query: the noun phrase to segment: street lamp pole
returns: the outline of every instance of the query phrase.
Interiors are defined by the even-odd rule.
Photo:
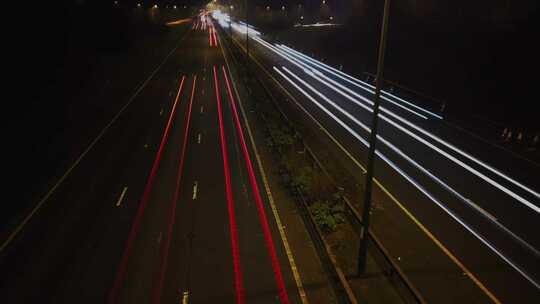
[[[232,42],[232,14],[233,6],[231,1],[229,1],[229,32],[231,40]]]
[[[249,15],[248,10],[248,0],[245,0],[245,14],[246,32],[246,52],[247,58],[246,56],[247,62],[248,63],[249,61],[249,38],[248,31],[249,33],[248,18]]]
[[[377,136],[378,117],[379,111],[381,87],[383,83],[383,74],[388,22],[390,2],[390,0],[385,0],[384,5],[383,17],[378,56],[375,94],[371,127],[369,146],[367,169],[365,182],[364,203],[362,217],[362,226],[358,260],[358,274],[364,274],[366,267],[370,218],[370,213],[372,202],[372,196],[374,161]]]

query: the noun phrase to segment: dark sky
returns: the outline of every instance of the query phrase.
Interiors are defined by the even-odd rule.
[[[478,82],[484,92],[499,83],[495,78],[486,79],[482,75],[490,76],[500,72],[500,79],[512,82],[502,90],[505,96],[512,96],[514,92],[519,92],[519,98],[524,99],[530,97],[518,89],[520,85],[535,87],[535,76],[532,71],[538,66],[538,49],[536,42],[538,35],[535,28],[540,18],[538,14],[538,0],[485,0],[463,1],[435,0],[393,0],[392,7],[391,32],[402,26],[408,26],[425,29],[432,32],[451,33],[459,37],[461,32],[465,38],[459,47],[460,52],[468,51],[468,43],[474,61],[483,61],[483,68],[473,72],[473,79]],[[8,70],[15,87],[28,92],[27,83],[32,79],[39,79],[38,84],[53,81],[57,66],[61,64],[69,42],[79,36],[74,27],[80,17],[75,9],[84,4],[108,9],[113,6],[114,1],[65,0],[63,1],[18,1],[5,8],[5,15],[10,15],[9,26],[2,28],[5,32],[4,41],[9,41],[7,49],[10,61],[19,63]],[[381,0],[326,0],[331,9],[339,11],[355,20],[379,20]],[[302,4],[307,9],[320,7],[322,0],[249,0],[250,4],[254,5],[278,7]],[[145,5],[159,4],[202,5],[209,1],[189,0],[182,1],[164,0],[151,1],[145,0],[119,0],[120,5],[134,5],[139,2]],[[108,27],[103,14],[97,9],[88,23],[97,31]],[[233,0],[238,6],[245,0]]]

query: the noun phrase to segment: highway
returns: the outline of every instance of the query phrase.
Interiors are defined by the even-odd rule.
[[[276,223],[276,218],[258,167],[254,150],[242,116],[234,78],[227,65],[218,34],[210,23],[195,19],[178,46],[137,91],[134,97],[109,124],[64,176],[2,243],[0,258],[2,303],[302,303],[296,267],[291,267],[291,257],[285,250],[286,239]]]
[[[378,195],[375,199],[381,203],[385,211],[375,217],[373,229],[382,239],[412,281],[430,303],[531,303],[540,300],[540,238],[538,234],[538,221],[540,217],[540,167],[484,142],[477,137],[446,122],[443,115],[384,91],[382,97],[375,173]],[[374,86],[298,51],[302,45],[284,45],[277,41],[272,41],[256,29],[251,27],[249,49],[255,66],[273,85],[278,86],[289,101],[282,105],[300,124],[307,125],[334,147],[323,148],[325,153],[334,149],[350,175],[361,180],[366,161],[371,119]],[[245,51],[246,24],[240,22],[232,22],[235,44]],[[229,28],[227,17],[218,14],[214,17],[220,21],[222,27]]]

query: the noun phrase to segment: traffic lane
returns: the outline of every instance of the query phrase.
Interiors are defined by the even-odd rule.
[[[355,139],[353,139],[342,131],[338,125],[323,112],[308,101],[303,105],[327,128],[332,131],[331,132],[340,142],[346,146],[347,150],[353,152],[353,155],[365,155],[365,148],[360,145]],[[423,205],[417,207],[425,212],[427,209],[428,211],[425,218],[432,218],[431,213],[441,212],[434,206],[432,202],[427,201],[427,202],[431,208],[426,208],[426,198],[421,195],[409,199],[407,195],[411,193],[418,194],[418,190],[413,187],[405,187],[406,191],[399,191],[404,188],[403,186],[403,179],[394,174],[394,178],[397,182],[391,184],[388,188],[392,189],[398,193],[398,197],[403,201],[408,202],[407,206],[415,215],[420,212],[408,204],[411,202],[423,202]],[[451,228],[442,230],[443,233],[448,234],[448,231],[454,231],[450,229],[461,229],[447,216],[435,221],[425,219],[423,217],[417,216],[424,223],[431,229],[436,226],[440,227],[442,222],[448,223]],[[476,261],[485,262],[487,261],[482,254],[478,255],[474,252],[472,252],[473,256],[477,256]],[[478,242],[471,244],[469,244],[465,247],[469,249],[481,246]],[[299,93],[296,93],[298,99],[302,101],[304,97]],[[381,180],[385,186],[389,184],[383,177]],[[497,264],[496,258],[491,265]],[[293,90],[295,88],[291,88],[291,93],[296,94]],[[388,168],[391,172],[395,171],[392,168]],[[501,275],[501,277],[511,277],[506,275]],[[448,283],[444,286],[453,286],[452,284],[448,285]],[[457,245],[463,244],[458,241]],[[387,172],[384,170],[379,170],[382,172]],[[447,227],[446,225],[442,225],[442,227]],[[517,273],[513,273],[515,277]],[[449,247],[453,250],[455,248]],[[379,173],[375,173],[379,176]]]
[[[240,254],[242,265],[247,302],[274,303],[278,298],[278,289],[267,242],[263,233],[262,225],[258,214],[259,212],[255,200],[255,193],[249,182],[249,174],[245,158],[243,154],[239,135],[235,123],[231,105],[226,89],[226,83],[222,73],[220,73],[220,85],[222,89],[222,97],[226,131],[228,142],[229,159],[231,163],[231,173],[235,198],[235,210],[239,232]],[[285,275],[290,273],[286,256],[282,255],[279,261],[280,271],[283,273],[288,286],[295,287],[292,275]],[[282,247],[282,242],[276,229],[271,229],[272,241],[276,247]],[[265,214],[272,227],[275,223],[272,212],[268,207],[268,203],[265,199]],[[289,295],[290,299],[296,299],[292,302],[299,302],[293,295],[298,292],[293,290]],[[259,190],[263,184],[258,179]],[[251,162],[255,161],[251,152]],[[235,102],[238,108],[238,101],[235,97]],[[247,134],[244,128],[244,136]],[[276,254],[280,251],[276,248]]]
[[[522,195],[528,199],[535,201],[536,197],[525,191],[516,185],[509,182],[503,178],[496,175],[484,168],[478,168],[489,176],[496,181],[501,183],[512,190],[512,191],[516,191],[519,195]],[[269,53],[269,56],[277,57],[286,63],[292,70],[296,70],[299,74],[298,75],[304,76],[303,68],[300,68],[287,61],[265,47],[261,46],[264,50]],[[320,83],[311,77],[306,77],[308,82],[310,82],[319,88],[321,87]],[[433,120],[421,120],[421,124],[417,124],[420,125],[429,123],[433,124]],[[338,94],[331,90],[326,87],[327,86],[322,85],[324,87],[323,91],[331,91],[333,95]],[[480,167],[468,160],[465,161],[469,163],[474,167]],[[363,110],[359,110],[360,112],[365,111],[365,112],[360,114],[369,115],[369,112]],[[338,100],[344,100],[344,97],[340,96]],[[363,91],[364,95],[368,96],[367,92]],[[451,154],[458,154],[455,152],[451,152]],[[369,117],[366,121],[370,121]]]
[[[158,209],[154,211],[150,207],[146,212],[143,218],[142,224],[137,238],[141,238],[141,240],[135,239],[136,244],[133,252],[141,251],[137,255],[136,261],[129,260],[127,275],[133,283],[123,282],[121,277],[123,272],[119,271],[120,277],[114,282],[119,284],[121,295],[131,298],[136,298],[138,294],[149,299],[151,292],[151,279],[146,277],[142,280],[138,280],[137,274],[131,275],[129,269],[132,264],[149,273],[155,270],[158,266],[157,262],[147,263],[145,261],[152,258],[152,254],[157,254],[163,237],[164,226],[159,224],[160,221],[167,222],[168,217],[158,211],[160,207],[153,207]],[[194,33],[182,48],[182,53],[175,57],[175,62],[176,73],[181,73],[190,74],[194,71],[201,68],[203,62],[197,47],[196,42],[201,38]],[[189,97],[181,102],[177,117],[182,121],[177,121],[178,124],[174,124],[169,141],[175,138],[179,141],[183,130],[179,130],[178,126],[184,123],[183,118],[186,114],[186,109],[189,102]],[[162,186],[159,182],[153,186],[162,187],[157,190],[153,188],[152,193],[157,192],[170,193],[171,196],[174,191],[173,185],[164,183]],[[192,83],[194,78],[191,76],[185,85],[184,93],[191,90]],[[174,180],[175,174],[174,170],[168,170],[166,174],[165,180]],[[169,146],[175,142],[167,143],[164,152],[164,158],[169,153]],[[144,244],[148,244],[154,248],[159,247],[153,253],[151,249],[146,248]],[[163,196],[157,198],[158,201],[167,200],[165,193]],[[138,288],[138,284],[145,284],[146,288]],[[164,166],[163,163],[158,171],[158,179],[160,174],[159,171]],[[150,199],[149,206],[153,206],[154,202]],[[152,227],[146,230],[145,225]],[[178,142],[176,142],[177,149],[179,149]],[[154,243],[160,243],[157,245],[150,245]],[[114,287],[113,291],[118,290]]]
[[[203,34],[197,33],[194,37],[190,44],[187,48],[193,56],[197,57],[197,59],[201,64],[197,67],[200,71],[204,71],[206,69],[202,66],[205,66],[207,61],[207,56],[202,56],[202,55],[206,53],[206,51],[202,51],[207,47],[206,43],[205,45],[206,39],[201,39],[201,37],[205,35]],[[150,270],[156,268],[156,267],[155,263],[153,266],[149,266],[146,268]],[[186,179],[191,178],[190,176],[186,176],[185,173],[190,174],[190,172],[183,172],[183,173]],[[205,93],[205,89],[203,86],[202,88],[201,93],[204,97]],[[160,217],[158,216],[147,216],[156,219]],[[147,298],[149,293],[148,291],[144,292]],[[197,72],[197,68],[193,68],[192,71]],[[132,295],[136,292],[130,292],[131,296]],[[202,78],[204,81],[205,77],[203,74]],[[186,153],[190,154],[190,149]],[[206,88],[206,93],[207,91],[208,93],[208,88]],[[134,294],[134,298],[138,297]],[[182,192],[186,189],[181,189]],[[147,283],[146,286],[147,286],[151,283]],[[201,77],[197,78],[201,80]],[[193,109],[194,112],[197,109]],[[186,195],[186,192],[184,192],[184,195]],[[203,108],[201,108],[202,112]],[[143,260],[146,258],[142,258]]]
[[[488,289],[504,302],[518,303],[530,301],[539,297],[537,289],[514,269],[462,226],[453,220],[445,213],[409,184],[403,185],[403,179],[398,176],[385,176],[391,174],[390,168],[382,169],[386,166],[379,160],[376,165],[378,169],[377,178],[388,188],[398,195],[400,201],[414,214],[415,218],[428,227],[431,231]],[[479,217],[466,206],[459,204],[454,204],[435,188],[429,187],[429,181],[422,181],[422,178],[417,178],[418,182],[424,184],[429,191],[473,229],[478,232],[492,245],[496,246],[496,249],[534,277],[538,273],[536,269],[537,259],[528,251],[511,240],[483,218]],[[422,251],[418,250],[416,259],[420,258],[416,268],[421,273],[425,262],[422,258]],[[387,242],[386,245],[390,252],[397,252],[396,256],[400,256],[402,261],[407,260],[400,251],[392,251],[392,242]],[[380,229],[376,232],[378,236],[383,235],[388,229],[382,219]],[[425,276],[426,284],[433,284],[432,278]],[[456,275],[456,282],[464,281]],[[410,244],[404,244],[405,251]],[[415,274],[415,266],[410,269]],[[514,290],[521,290],[515,294]],[[404,267],[406,273],[408,268]],[[433,296],[437,296],[436,292]]]
[[[283,289],[287,292],[290,300],[294,302],[299,302],[298,287],[294,279],[288,258],[285,251],[283,242],[281,238],[280,233],[267,196],[263,193],[261,197],[263,201],[261,205],[267,218],[270,232],[270,237],[275,247],[277,259],[276,263],[280,265],[280,269],[284,283]],[[254,164],[256,160],[255,154],[249,142],[250,141],[240,111],[240,101],[236,95],[234,80],[238,77],[228,74],[232,94],[234,97],[239,117],[239,122],[242,127],[246,142],[247,152],[250,156],[252,164]],[[260,191],[265,192],[263,182],[257,167],[255,165],[254,170],[254,177]],[[245,86],[241,85],[237,87],[241,95],[245,98],[249,98],[249,94]],[[248,172],[246,170],[246,176],[243,177],[247,179]]]
[[[520,236],[530,236],[524,238],[534,245],[537,237],[530,229],[526,229],[526,223],[534,223],[537,217],[535,213],[511,198],[502,196],[492,189],[496,189],[478,177],[473,175],[463,168],[442,155],[411,137],[407,136],[385,121],[381,119],[380,135],[396,146],[408,155],[422,155],[422,159],[418,162],[437,176],[468,199],[471,199],[500,220]],[[307,79],[310,84],[348,113],[365,125],[369,124],[370,119],[368,110],[363,109],[326,88],[320,88],[320,83],[313,79]],[[352,129],[365,139],[368,139],[367,132],[338,110],[306,88],[309,93],[318,98],[321,104],[340,119],[350,125]],[[509,213],[508,204],[513,204],[513,208]],[[487,203],[495,200],[498,204]],[[468,178],[463,178],[464,174]],[[471,194],[471,189],[475,191]]]
[[[212,79],[212,69],[213,63],[221,63],[222,59],[215,48],[208,48],[202,52],[205,56],[202,77],[201,90],[199,95],[201,104],[196,124],[200,131],[197,135],[197,152],[193,152],[195,160],[189,161],[190,172],[197,176],[197,194],[185,199],[193,204],[183,205],[179,215],[181,218],[180,229],[175,237],[176,241],[173,245],[172,249],[180,259],[171,262],[175,265],[168,270],[164,297],[172,301],[177,301],[184,297],[189,297],[189,301],[200,302],[232,302],[235,296],[234,289],[233,263],[231,252],[230,236],[228,231],[229,221],[226,204],[223,172],[219,174],[217,168],[223,168],[220,153],[214,90]]]
[[[70,268],[70,274],[65,277],[60,293],[58,302],[100,302],[105,302],[106,295],[112,285],[112,280],[118,265],[117,263],[125,243],[133,217],[139,204],[151,164],[155,157],[165,124],[170,113],[174,100],[168,100],[169,104],[162,108],[157,102],[152,113],[142,111],[145,115],[158,118],[160,124],[155,124],[153,130],[139,121],[133,123],[134,128],[124,132],[111,143],[111,147],[120,144],[119,137],[132,136],[137,138],[137,149],[130,150],[129,146],[124,147],[124,152],[117,155],[114,161],[120,166],[119,170],[123,177],[111,182],[115,190],[107,190],[110,197],[107,201],[109,205],[99,221],[94,224],[94,238],[87,242],[84,255],[79,257],[76,266]],[[171,89],[178,89],[178,83],[175,79],[174,88],[171,81]],[[92,197],[96,202],[100,198],[93,197],[90,192],[87,197]],[[106,170],[114,170],[112,166],[105,165]],[[118,163],[120,158],[126,158],[126,162]],[[102,175],[96,174],[97,178],[102,178],[108,174]],[[157,100],[149,97],[145,100]]]
[[[234,88],[238,83],[234,81],[238,77],[229,74],[226,65],[224,68],[227,72],[231,93],[234,97],[235,102],[239,118],[239,121],[243,131],[246,143],[247,151],[250,156],[251,161],[254,170],[256,182],[260,191],[261,191],[262,205],[268,221],[270,233],[270,236],[275,247],[277,259],[284,283],[284,289],[287,293],[290,301],[298,304],[301,301],[299,296],[298,287],[294,278],[288,257],[286,253],[282,239],[268,198],[266,194],[265,188],[259,168],[256,165],[256,155],[252,148],[248,132],[240,110],[240,100],[235,91]],[[248,200],[247,203],[251,210],[242,211],[246,214],[246,219],[250,219],[250,212],[251,214],[251,221],[256,222],[255,220],[253,211],[257,211],[255,206],[253,189],[248,185],[248,173],[245,161],[244,156],[239,156],[239,164],[245,173],[240,172],[239,177],[245,179],[243,190],[245,192],[245,186],[249,189],[245,197],[252,200],[251,207]],[[266,291],[268,299],[270,302],[271,291],[269,288],[270,281],[267,283],[260,282],[261,296],[255,298],[258,302],[263,300],[264,285],[266,285]],[[240,154],[240,138],[238,132],[236,132],[236,154]],[[262,280],[260,276],[261,271],[259,270],[252,273],[255,281]],[[246,92],[246,88],[241,85],[238,88],[240,92]],[[228,110],[232,111],[230,102],[228,105]],[[249,98],[248,93],[241,96]],[[276,286],[275,279],[272,279],[274,286]],[[256,242],[250,240],[249,243],[251,244]],[[253,260],[253,262],[259,265],[261,264]],[[253,232],[247,231],[245,233],[250,234]],[[261,227],[260,220],[258,226]],[[266,258],[270,258],[268,253]],[[274,292],[274,297],[278,296]],[[254,250],[253,248],[245,250]],[[230,124],[234,124],[232,120]],[[252,247],[257,247],[255,246],[249,245]],[[223,85],[227,85],[225,82]],[[252,238],[255,236],[249,236]],[[252,268],[256,270],[258,268]]]
[[[186,221],[186,247],[182,255],[181,269],[182,279],[179,286],[181,290],[189,292],[190,302],[201,303],[232,302],[236,299],[230,228],[230,219],[227,207],[225,180],[219,135],[218,118],[212,77],[212,69],[208,67],[206,75],[206,89],[208,93],[204,99],[205,103],[205,114],[200,117],[200,125],[205,135],[198,150],[199,161],[193,163],[195,172],[200,176],[199,190],[190,213],[183,215],[191,217]],[[234,192],[234,202],[237,203],[237,196]],[[208,60],[211,67],[212,60]]]
[[[540,165],[524,159],[520,156],[495,144],[489,142],[476,135],[472,134],[464,129],[457,127],[451,122],[444,121],[440,124],[434,125],[431,130],[440,137],[450,139],[451,143],[458,147],[467,147],[466,150],[470,152],[477,158],[482,160],[486,163],[523,184],[525,186],[537,192],[540,192],[540,181],[537,177],[540,171]],[[540,198],[536,197],[537,206]]]
[[[356,146],[358,146],[357,143]],[[401,181],[401,183],[402,183],[402,182]],[[448,219],[447,218],[447,220],[448,220]]]
[[[233,302],[235,297],[233,284],[234,280],[228,227],[229,221],[225,200],[225,189],[217,126],[217,114],[214,109],[213,90],[209,69],[201,70],[200,90],[196,96],[193,111],[193,130],[191,138],[192,145],[187,156],[186,169],[186,176],[189,176],[177,209],[177,227],[174,232],[169,264],[162,298],[164,302],[178,302],[183,296],[184,292],[188,293],[190,302],[206,302],[215,300],[219,302]],[[195,193],[195,180],[197,184],[197,189]],[[206,58],[208,52],[204,51]]]
[[[517,165],[500,171],[505,171],[515,179],[523,182],[532,189],[536,189],[540,188],[540,182],[533,179],[532,177],[538,175],[539,166],[514,155],[505,150],[490,144],[486,144],[486,141],[481,140],[476,136],[462,129],[457,128],[443,120],[433,119],[425,120],[418,117],[385,100],[382,100],[382,105],[391,110],[405,115],[403,117],[408,119],[444,139],[448,138],[452,139],[456,142],[458,147],[467,147],[466,151],[474,151],[476,157],[490,164],[497,164],[511,160]],[[348,83],[331,74],[326,76],[337,81],[372,100],[373,94]],[[260,46],[267,52],[269,56],[282,61],[292,67],[292,64],[265,47]],[[519,191],[524,190],[517,186],[512,184],[512,187],[519,188]],[[389,99],[396,101],[393,97]],[[536,200],[539,196],[535,196]]]
[[[509,239],[507,237],[505,247],[506,247],[510,246],[513,250],[506,250],[509,253],[515,254],[517,253],[513,251],[516,250],[521,250],[518,255],[520,258],[520,260],[524,260],[524,256],[526,261],[521,261],[519,262],[523,265],[520,266],[526,266],[528,265],[530,267],[524,267],[531,269],[531,267],[535,262],[535,256],[531,257],[531,254],[527,251],[524,252],[520,246],[512,246],[515,244],[509,243],[508,244]],[[433,185],[433,187],[427,187],[429,188],[431,192],[436,194],[438,193],[444,197],[448,197],[447,193],[445,193],[438,188],[437,187],[438,185],[428,178],[424,183],[421,184]],[[483,219],[475,219],[474,222],[477,222],[472,225],[474,227],[476,231],[481,231],[485,236],[488,232],[481,230],[483,229],[479,229],[478,225],[478,221]],[[503,238],[507,235],[500,235],[501,231],[496,230],[497,235],[493,236],[499,239],[502,237]],[[423,155],[426,153],[421,151],[420,152],[416,151],[415,151],[414,155]],[[381,133],[383,133],[384,134],[383,130],[386,130],[382,124],[381,129]],[[356,131],[358,131],[361,135],[361,130],[357,130],[360,128],[356,128],[355,132]],[[384,152],[385,148],[388,153],[388,148],[387,150],[383,145],[382,149]],[[419,175],[418,174],[417,170],[413,172],[415,175]],[[463,212],[465,212],[469,211],[468,214],[470,214],[470,210],[463,210]],[[320,112],[320,109],[316,108],[312,109],[315,111],[319,110]],[[451,202],[453,201],[451,197],[447,199]],[[478,211],[476,215],[483,215],[479,212]],[[345,120],[346,116],[340,117]],[[401,167],[403,167],[403,163],[402,161],[400,166]],[[516,260],[515,255],[513,259],[514,261]],[[486,228],[494,228],[489,226]],[[470,220],[468,225],[471,225]],[[334,114],[339,116],[336,112]],[[367,131],[364,131],[366,134],[367,135]],[[440,163],[440,160],[436,162]],[[463,214],[459,216],[463,217]],[[510,241],[514,241],[511,238]],[[386,153],[388,155],[392,155],[387,153]],[[401,157],[397,156],[399,160],[399,158]],[[408,165],[406,161],[405,163],[407,165]],[[398,160],[398,164],[400,163]],[[354,127],[351,128],[355,129]],[[413,145],[408,145],[411,146]]]
[[[102,296],[105,295],[112,285],[112,279],[117,268],[117,262],[122,251],[131,221],[134,211],[129,216],[120,215],[120,220],[109,224],[109,231],[114,231],[119,230],[124,232],[122,236],[113,240],[108,237],[95,242],[99,250],[96,249],[93,254],[89,253],[90,258],[83,261],[85,270],[84,274],[80,273],[74,273],[73,276],[84,277],[89,282],[103,282],[103,276],[111,279],[101,284],[106,286],[98,292],[91,288],[92,284],[74,284],[70,282],[73,286],[69,289],[65,289],[65,292],[72,295],[71,299],[80,299],[82,293],[89,295],[88,300],[100,295],[100,301],[104,301]],[[168,96],[169,102],[168,108],[163,107],[154,113],[162,119],[166,120],[170,114],[166,112],[172,106],[179,83],[178,78],[178,67],[173,61],[171,65],[170,73],[164,77],[167,81],[175,84]],[[156,134],[156,144],[147,143],[148,137],[141,138],[145,146],[150,157],[145,163],[151,164],[161,137],[165,120]],[[133,211],[138,205],[144,184],[139,183],[140,186],[132,185],[131,192],[127,191],[126,197],[133,198]],[[135,159],[125,167],[136,167],[140,165],[142,159]],[[147,104],[154,104],[157,99],[150,97],[146,99]],[[106,276],[98,272],[103,268],[110,269]],[[161,85],[158,89],[164,93],[169,91]],[[100,266],[106,261],[114,260],[108,263],[111,267]],[[144,170],[143,180],[146,180],[149,170]],[[95,263],[95,268],[88,261],[89,259]],[[74,292],[82,289],[86,292]],[[117,203],[125,204],[118,199]],[[102,235],[107,235],[112,234],[110,232]],[[117,248],[117,250],[111,250],[111,248]],[[183,55],[180,51],[178,55]],[[151,100],[155,102],[147,102]]]
[[[126,247],[124,255],[118,260],[117,271],[113,286],[119,286],[119,290],[111,289],[112,294],[116,293],[120,302],[150,301],[152,286],[156,279],[156,271],[160,262],[160,255],[161,245],[166,236],[166,231],[168,215],[168,207],[175,189],[175,183],[179,159],[179,153],[183,135],[184,123],[193,77],[188,77],[185,81],[183,90],[179,96],[176,114],[173,119],[168,140],[165,145],[161,155],[161,159],[149,197],[143,214],[140,223],[134,219],[129,225],[135,227],[133,244],[131,250],[125,240],[123,242]],[[127,268],[124,273],[119,265],[124,262],[123,258],[127,258]],[[140,199],[138,203],[138,209],[144,202]]]
[[[167,98],[163,91],[154,92],[154,85],[161,85],[161,80],[157,76],[125,111],[73,172],[57,190],[51,198],[22,231],[15,241],[2,256],[2,267],[6,273],[13,273],[13,280],[6,281],[7,294],[12,294],[15,299],[19,297],[33,297],[36,293],[42,299],[57,292],[57,284],[71,268],[73,261],[91,255],[84,249],[90,229],[103,216],[103,221],[118,223],[118,218],[114,218],[105,210],[115,203],[117,193],[122,190],[117,186],[125,182],[122,176],[123,170],[132,155],[136,152],[143,155],[149,150],[139,143],[142,137],[149,141],[144,144],[151,149],[154,139],[159,140],[159,134],[153,137],[154,131],[161,128],[160,104]],[[30,291],[26,290],[29,282],[42,281],[34,286],[41,286]],[[148,105],[140,101],[149,98],[159,101]],[[145,178],[146,171],[142,170],[133,176],[136,181],[136,176]],[[169,87],[174,90],[172,80]],[[20,285],[20,290],[12,285]],[[121,226],[117,231],[123,231]]]
[[[176,71],[180,73],[192,74],[200,69],[203,64],[203,58],[201,55],[199,45],[202,39],[200,33],[193,33],[193,34],[184,46],[182,56],[176,56]],[[153,227],[154,231],[143,228],[145,236],[145,240],[139,243],[144,244],[152,241],[152,233],[156,234],[161,247],[164,230],[163,225],[161,228],[156,222],[164,220],[167,222],[168,217],[163,218],[163,214],[157,213],[146,215],[146,217],[149,225]],[[183,102],[180,108],[179,119],[182,121],[178,121],[179,126],[184,124],[184,118],[180,118],[181,117],[185,117],[190,98],[188,95],[187,99],[180,101]],[[145,289],[140,289],[135,285],[132,291],[129,286],[126,293],[130,296],[137,298],[136,297],[138,291],[142,292],[148,297],[151,292],[147,290],[149,287]],[[191,93],[193,82],[195,78],[192,75],[187,82],[185,91]],[[182,136],[184,130],[179,130],[176,124],[174,128],[175,132],[170,135],[172,136]],[[151,257],[149,252],[141,251],[141,255],[140,260],[143,261]],[[149,272],[158,267],[158,264],[149,265],[150,263],[143,264]],[[164,191],[172,194],[175,188],[168,185]],[[170,176],[176,177],[174,170],[165,173]],[[168,151],[166,146],[166,148],[163,155],[167,155]],[[139,282],[136,277],[132,281]],[[147,285],[149,286],[152,284],[148,282]],[[161,190],[152,190],[158,192]],[[144,228],[144,220],[142,226]],[[151,281],[149,278],[147,281]],[[125,292],[126,288],[123,289]],[[168,199],[164,197],[163,199]]]
[[[411,158],[415,159],[418,163],[466,198],[469,199],[494,216],[509,229],[529,242],[536,247],[540,245],[538,236],[527,229],[538,219],[538,214],[526,206],[489,184],[483,179],[473,174],[446,157],[399,130],[385,120],[381,120],[379,134]],[[332,99],[338,102],[343,109],[358,119],[366,119],[362,122],[367,126],[370,120],[364,116],[370,113],[337,96],[326,93]],[[332,112],[344,121],[350,124],[352,128],[366,139],[368,133],[355,124],[351,124],[351,120],[344,115],[329,106]],[[459,202],[463,204],[467,204],[454,196],[452,201]],[[378,147],[386,147],[382,142]],[[503,182],[502,186],[509,186]]]
[[[346,86],[360,94],[364,94],[369,97],[369,96],[373,95],[367,91],[352,85],[336,76],[324,71],[323,69],[316,65],[311,64],[291,54],[286,52],[279,48],[274,49],[285,54],[285,57],[278,54],[273,50],[269,48],[265,45],[255,40],[249,45],[256,45],[256,51],[262,55],[261,57],[265,62],[271,66],[273,65],[278,66],[285,66],[289,68],[300,68],[289,60],[290,58],[294,62],[300,62],[311,68],[314,68],[327,74],[326,76]],[[385,100],[382,100],[382,105],[390,110],[399,114],[414,122],[419,122],[425,120],[418,115],[411,113],[412,112]],[[411,109],[416,113],[423,115],[423,113],[417,110]],[[241,42],[245,41],[244,37],[239,37]],[[274,45],[263,39],[274,47]],[[306,79],[311,77],[305,77]]]

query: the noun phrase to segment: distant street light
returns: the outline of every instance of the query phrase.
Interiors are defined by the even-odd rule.
[[[270,8],[268,5],[266,8],[267,11],[271,9]]]
[[[282,10],[285,10],[285,6],[282,6]]]
[[[158,8],[157,4],[156,4],[152,7],[154,8]]]

